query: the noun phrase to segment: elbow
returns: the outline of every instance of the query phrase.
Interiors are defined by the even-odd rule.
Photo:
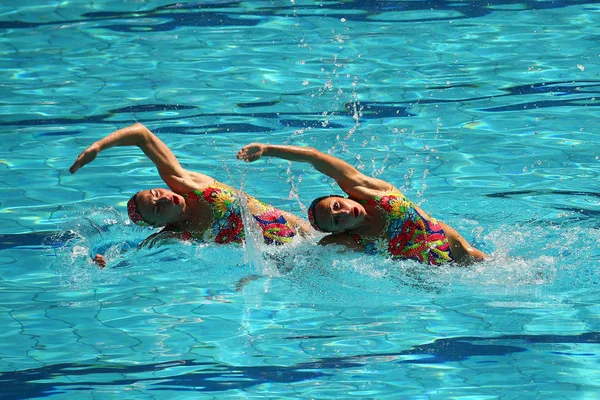
[[[136,134],[137,138],[139,139],[138,144],[138,145],[142,145],[144,143],[148,143],[152,141],[152,140],[155,136],[146,126],[141,123],[137,123],[132,126],[132,128]]]
[[[148,136],[146,135],[151,134],[150,130],[144,125],[143,124],[138,122],[132,126],[133,129],[143,136]]]
[[[306,149],[307,153],[309,153],[313,158],[317,158],[319,155],[324,154],[315,148],[313,147],[307,147]]]
[[[138,122],[134,124],[131,126],[137,129],[147,129],[142,123]]]

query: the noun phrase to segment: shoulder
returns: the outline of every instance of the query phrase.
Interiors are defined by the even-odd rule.
[[[358,185],[353,188],[347,192],[350,196],[356,200],[368,200],[376,197],[380,197],[394,193],[403,194],[391,184],[387,182],[372,178],[375,183],[368,185]]]
[[[215,185],[229,187],[218,181],[212,177],[208,175],[197,172],[192,171],[188,171],[184,178],[188,185],[193,186],[193,188],[201,190],[209,186],[217,186]]]
[[[171,241],[186,240],[191,240],[191,235],[187,232],[182,231],[175,227],[171,226],[166,226],[161,231],[154,233],[148,237],[141,243],[139,244],[138,248],[151,248],[166,244]]]
[[[342,245],[348,248],[356,250],[360,250],[361,246],[350,234],[346,233],[342,233],[338,234],[330,234],[322,238],[319,242],[320,245],[332,245],[330,244]]]
[[[211,177],[207,175],[190,171],[186,171],[181,177],[174,178],[171,182],[167,182],[171,190],[182,195],[187,194],[195,190],[202,191],[211,186],[217,186],[220,188],[232,189],[229,186],[225,185]]]

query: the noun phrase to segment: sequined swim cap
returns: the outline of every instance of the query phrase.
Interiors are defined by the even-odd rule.
[[[132,222],[139,226],[149,226],[149,225],[142,217],[138,212],[137,210],[136,203],[135,198],[136,200],[137,193],[131,197],[127,204],[127,208],[128,214],[129,217]]]

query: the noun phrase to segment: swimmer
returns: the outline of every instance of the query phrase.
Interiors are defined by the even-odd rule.
[[[138,192],[127,202],[127,210],[130,220],[138,225],[157,227],[164,227],[161,231],[150,236],[143,244],[174,238],[185,240],[199,239],[205,242],[225,243],[241,243],[245,241],[244,227],[241,213],[240,196],[245,201],[251,214],[262,232],[264,242],[268,244],[280,245],[288,243],[297,235],[306,236],[310,231],[309,224],[300,218],[262,202],[249,195],[220,182],[205,174],[189,171],[183,168],[173,153],[162,141],[143,125],[139,123],[116,131],[94,143],[82,152],[70,168],[72,174],[85,165],[93,161],[100,152],[116,146],[138,146],[156,166],[160,176],[169,188],[155,188]],[[100,253],[93,259],[101,268],[107,264]]]
[[[379,179],[368,177],[346,162],[312,148],[253,143],[245,146],[238,152],[237,157],[247,162],[253,162],[264,156],[280,158],[291,161],[309,163],[320,172],[334,179],[348,197],[333,195],[320,197],[314,200],[308,210],[308,219],[313,228],[318,231],[331,233],[320,240],[319,244],[338,244],[353,249],[371,254],[381,254],[394,259],[410,259],[432,265],[439,265],[451,262],[465,264],[485,260],[488,256],[470,245],[458,232],[449,226],[432,218],[419,207],[410,201],[392,184]]]

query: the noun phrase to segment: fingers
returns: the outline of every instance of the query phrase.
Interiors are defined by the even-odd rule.
[[[93,261],[101,268],[105,268],[106,266],[106,261],[102,255],[101,254],[97,254],[94,258]]]
[[[240,158],[244,160],[246,162],[252,162],[257,160],[260,158],[260,154],[256,153],[250,154],[246,153],[241,157]]]
[[[246,162],[252,161],[251,160],[252,158],[256,156],[256,154],[250,155],[248,150],[246,145],[246,147],[243,148],[238,152],[236,157],[241,160],[243,160]]]
[[[78,156],[76,160],[70,168],[71,175],[74,173],[83,166],[93,161],[96,157],[99,151],[97,143],[96,143],[86,149]]]
[[[70,168],[69,170],[71,174],[75,173],[80,167],[79,163],[76,161]]]
[[[70,168],[69,170],[72,175],[74,173],[83,166],[83,160],[85,152],[83,152],[78,156],[76,160]]]
[[[244,146],[237,154],[237,158],[243,160],[247,162],[252,162],[258,160],[262,154],[262,150],[259,144],[254,143]]]
[[[72,165],[69,169],[69,170],[71,174],[75,173],[81,166],[80,164],[80,160],[82,157],[82,155],[80,154]]]

